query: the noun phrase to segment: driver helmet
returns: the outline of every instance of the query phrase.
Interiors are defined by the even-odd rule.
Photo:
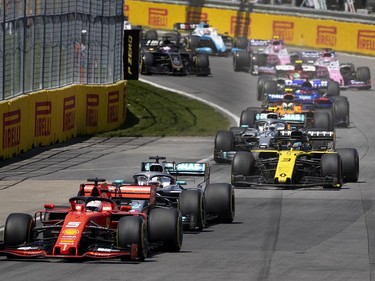
[[[142,185],[147,185],[148,183],[147,177],[143,176],[139,177],[136,179],[136,184],[139,185],[144,186]]]
[[[162,177],[153,177],[150,182],[151,185],[158,187],[163,187],[163,182],[161,178]]]
[[[259,122],[257,125],[258,130],[261,132],[266,131],[268,128],[268,124],[265,122]]]
[[[296,150],[300,150],[302,147],[302,142],[294,142],[292,146],[293,149]]]
[[[101,211],[102,207],[102,202],[98,200],[94,200],[87,203],[86,208],[87,211],[96,212]]]
[[[303,94],[301,95],[306,94],[306,90],[304,89],[299,89],[294,92],[297,94]]]
[[[295,79],[299,79],[301,77],[300,73],[296,72],[294,73],[293,74],[293,78]]]
[[[290,103],[284,102],[282,104],[282,109],[287,110],[292,110],[294,107],[294,103]]]
[[[211,33],[212,32],[208,29],[204,29],[203,31],[203,35],[210,35]]]
[[[309,88],[313,87],[312,83],[309,81],[307,80],[303,82],[302,85],[303,88]]]
[[[301,71],[302,73],[303,69],[302,65],[298,64],[296,66],[295,64],[294,70],[300,73]]]
[[[165,46],[161,48],[164,49],[162,50],[167,52],[171,50],[171,47],[169,46]]]

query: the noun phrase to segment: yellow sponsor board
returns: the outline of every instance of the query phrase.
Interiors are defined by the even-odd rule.
[[[49,145],[59,142],[63,142],[80,134],[85,135],[112,130],[118,127],[125,121],[125,117],[127,93],[127,86],[126,81],[121,81],[115,84],[100,86],[75,85],[54,90],[45,90],[25,95],[6,101],[0,102],[0,122],[2,122],[2,129],[0,133],[0,144],[1,148],[0,158],[8,158],[35,147]]]
[[[210,24],[218,29],[220,33],[227,33],[232,36],[243,36],[260,39],[271,39],[274,35],[284,39],[287,44],[304,47],[321,48],[332,48],[338,51],[361,53],[369,55],[375,55],[375,25],[357,23],[343,22],[336,20],[327,20],[294,16],[279,15],[212,8],[188,6],[173,4],[165,4],[132,0],[127,0],[124,9],[130,20],[133,24],[158,29],[173,29],[173,24],[177,22],[198,22],[208,20]]]
[[[28,138],[29,130],[29,126],[30,114],[28,111],[28,103],[27,96],[23,96],[14,99],[10,101],[4,102],[5,106],[1,108],[1,119],[2,125],[1,136],[1,150],[3,155],[8,158],[27,150],[32,147],[32,139]]]
[[[28,102],[31,115],[29,134],[33,137],[33,143],[35,147],[48,145],[54,143],[55,141],[52,128],[52,117],[54,113],[52,106],[52,102],[49,98],[49,95],[47,91],[42,91],[37,94],[28,94]]]

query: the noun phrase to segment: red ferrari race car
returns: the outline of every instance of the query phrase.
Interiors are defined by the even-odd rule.
[[[88,259],[100,259],[119,258],[123,260],[144,260],[147,256],[150,249],[162,246],[167,250],[176,252],[180,250],[183,238],[181,213],[175,208],[157,208],[155,204],[156,200],[156,187],[150,186],[127,186],[121,189],[121,197],[126,198],[119,206],[112,198],[107,183],[100,183],[101,179],[95,179],[94,183],[82,184],[78,196],[69,199],[70,206],[57,206],[53,204],[45,204],[44,209],[36,212],[34,216],[23,213],[13,213],[8,216],[4,229],[4,239],[0,245],[0,253],[10,258],[35,258],[39,257],[54,258],[59,258],[67,260]]]

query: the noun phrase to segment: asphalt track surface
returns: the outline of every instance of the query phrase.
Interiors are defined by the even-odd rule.
[[[144,262],[122,263],[114,260],[73,263],[58,260],[14,261],[0,258],[0,280],[147,280],[249,280],[290,281],[345,280],[356,281],[375,280],[375,164],[375,146],[374,113],[375,97],[373,91],[342,91],[342,95],[348,96],[350,102],[351,120],[350,128],[337,130],[337,147],[355,147],[360,153],[360,178],[358,183],[345,185],[341,190],[325,190],[321,187],[283,190],[275,188],[236,190],[236,215],[233,223],[212,225],[202,232],[184,233],[183,249],[178,253],[165,253],[155,252]],[[63,203],[77,192],[78,185],[90,177],[104,177],[110,180],[129,177],[140,169],[140,162],[146,160],[151,155],[162,155],[175,161],[211,159],[213,151],[214,138],[162,138],[78,139],[68,144],[35,151],[16,161],[9,161],[0,168],[0,226],[4,224],[7,215],[12,212],[31,212],[42,207],[44,203]],[[259,105],[255,93],[257,78],[245,73],[233,73],[231,58],[211,58],[212,77],[180,77],[158,76],[141,77],[150,81],[185,92],[218,105],[237,117],[245,107]],[[211,160],[212,168],[211,182],[228,182],[230,178],[230,166],[214,164]],[[359,65],[369,66],[375,75],[374,59],[340,54],[343,61],[352,61]]]

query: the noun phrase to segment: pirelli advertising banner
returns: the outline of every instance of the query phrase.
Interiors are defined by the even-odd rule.
[[[197,22],[208,19],[210,24],[218,29],[220,33],[227,33],[232,36],[243,36],[260,39],[269,39],[276,35],[284,39],[287,44],[304,47],[321,48],[332,48],[338,51],[375,55],[375,25],[357,23],[343,22],[335,20],[327,20],[294,16],[290,16],[256,13],[215,8],[193,7],[174,4],[165,4],[132,0],[127,0],[124,10],[129,19],[132,24],[145,26],[150,28],[170,30],[173,29],[173,24],[177,22]]]
[[[55,90],[43,91],[26,95],[8,101],[0,102],[0,121],[2,124],[2,129],[0,133],[0,158],[5,159],[39,146],[45,146],[56,143],[65,141],[78,135],[90,135],[99,132],[103,132],[113,130],[117,128],[125,122],[127,95],[127,85],[125,80],[112,85],[98,86],[76,85]]]

